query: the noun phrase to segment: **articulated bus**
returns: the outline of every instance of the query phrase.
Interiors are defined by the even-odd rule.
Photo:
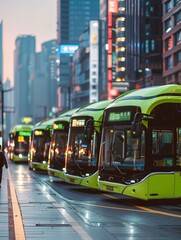
[[[145,200],[154,199],[172,199],[181,197],[181,106],[181,86],[175,84],[171,85],[157,86],[137,90],[117,99],[105,109],[103,119],[103,125],[101,143],[100,149],[98,185],[101,190],[115,193],[119,193],[128,196]]]
[[[65,156],[67,145],[68,134],[69,128],[69,121],[71,116],[77,111],[78,111],[78,108],[66,112],[57,117],[53,125],[51,142],[48,163],[48,175],[60,178],[64,180],[65,166]]]
[[[13,161],[16,162],[24,162],[28,161],[29,143],[30,138],[33,125],[19,124],[21,125],[15,125],[11,130],[9,134],[8,149],[8,158]]]
[[[102,120],[103,110],[109,105],[111,101],[105,100],[107,101],[103,101],[92,103],[85,107],[83,107],[76,113],[71,117],[70,124],[68,139],[66,159],[66,169],[65,180],[66,182],[84,186],[97,189],[97,182],[98,160],[100,141]]]
[[[50,120],[43,121],[41,122],[36,124],[33,128],[31,138],[30,149],[28,162],[30,171],[31,170],[42,170],[47,171],[48,161],[48,157],[50,145],[51,138],[52,132],[52,128],[54,121],[54,119],[50,119]]]

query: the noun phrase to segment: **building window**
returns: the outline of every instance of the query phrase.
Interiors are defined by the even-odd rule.
[[[165,21],[165,32],[167,33],[171,30],[172,26],[171,22],[171,18],[169,18],[169,19]]]
[[[181,0],[174,0],[174,6],[180,2],[181,2]]]
[[[151,50],[154,51],[155,51],[155,40],[151,40]]]
[[[175,25],[179,23],[181,20],[181,10],[179,11],[174,15],[174,19]]]
[[[171,4],[171,0],[169,2],[168,0],[165,4],[165,13],[169,12],[170,11],[172,7]]]
[[[181,62],[181,51],[177,51],[179,52],[176,52],[175,57],[174,61],[175,59],[175,65],[176,65]]]
[[[166,58],[166,69],[169,69],[173,67],[173,61],[172,56],[170,56]]]
[[[165,49],[166,51],[171,49],[173,47],[172,36],[171,36],[165,40]]]
[[[148,53],[149,53],[149,40],[146,40],[145,43],[145,52]]]
[[[180,44],[181,42],[181,30],[179,31],[175,34],[175,45]]]

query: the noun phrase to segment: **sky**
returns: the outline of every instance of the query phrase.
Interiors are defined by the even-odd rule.
[[[56,27],[57,17],[56,0],[0,0],[0,21],[3,21],[3,83],[8,79],[10,79],[12,87],[14,84],[14,59],[15,41],[17,36],[24,35],[32,35],[36,37],[36,51],[40,51],[42,43],[56,38]]]

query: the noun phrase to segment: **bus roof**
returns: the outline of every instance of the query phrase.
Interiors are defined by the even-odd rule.
[[[32,131],[33,127],[33,125],[25,124],[17,124],[19,125],[15,125],[11,128],[10,132],[15,133],[13,132],[24,131]]]
[[[113,107],[128,106],[140,106],[143,113],[145,113],[149,114],[152,110],[153,108],[159,104],[171,102],[169,103],[181,103],[181,85],[173,84],[169,84],[171,85],[166,85],[150,87],[136,90],[129,93],[122,97],[118,98],[111,104],[105,109],[108,109]]]
[[[112,103],[113,100],[103,100],[105,101],[101,101],[93,103],[92,103],[84,107],[83,107],[76,112],[76,113],[72,115],[72,117],[87,116],[91,116],[95,119],[93,120],[100,120],[100,118],[102,119],[103,112],[106,107],[111,103]]]

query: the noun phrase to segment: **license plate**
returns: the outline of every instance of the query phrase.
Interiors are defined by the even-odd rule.
[[[109,191],[113,191],[114,190],[113,186],[106,186],[106,190]]]
[[[70,182],[73,183],[75,182],[73,178],[69,178]]]

